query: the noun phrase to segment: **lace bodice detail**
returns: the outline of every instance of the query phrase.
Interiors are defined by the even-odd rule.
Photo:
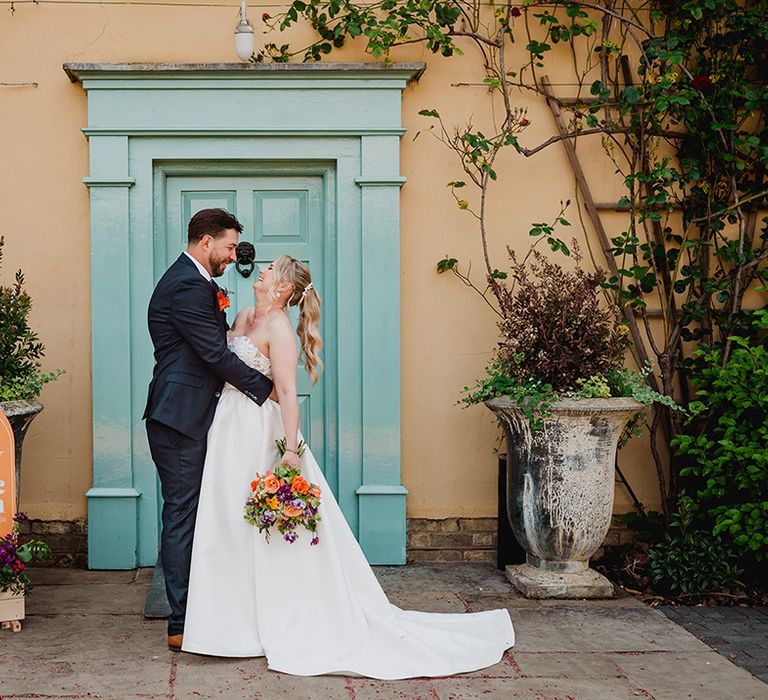
[[[272,379],[271,362],[247,336],[237,336],[232,338],[228,344],[229,349],[241,359],[244,363],[268,377]]]

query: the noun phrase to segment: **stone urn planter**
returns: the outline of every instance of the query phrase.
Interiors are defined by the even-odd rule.
[[[645,407],[632,398],[568,399],[555,402],[540,429],[532,430],[529,420],[521,409],[508,398],[500,397],[484,403],[498,417],[505,431],[508,451],[507,500],[510,523],[515,536],[526,551],[526,564],[507,566],[506,573],[511,583],[528,598],[604,598],[613,596],[613,585],[604,577],[589,567],[589,559],[603,542],[609,528],[613,510],[615,457],[619,439],[624,428],[632,417]]]
[[[16,504],[18,509],[20,488],[22,446],[27,429],[36,416],[43,410],[43,405],[35,401],[9,401],[0,403],[0,409],[7,417],[13,431],[16,451],[15,459],[16,481]]]
[[[10,591],[0,591],[0,629],[10,629],[14,632],[21,632],[21,622],[25,617],[25,596],[21,593],[13,593]]]

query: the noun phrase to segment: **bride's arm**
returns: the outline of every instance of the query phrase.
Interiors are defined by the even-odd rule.
[[[298,354],[295,337],[290,323],[286,317],[278,317],[271,322],[270,329],[269,351],[275,387],[278,396],[286,440],[287,450],[282,463],[299,466],[299,459],[296,453],[298,445],[298,432],[299,414],[296,381],[298,361]]]

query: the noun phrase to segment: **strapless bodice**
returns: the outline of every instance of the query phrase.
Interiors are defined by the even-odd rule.
[[[268,377],[272,379],[271,362],[247,336],[234,336],[228,344],[229,349],[241,359],[244,363]]]

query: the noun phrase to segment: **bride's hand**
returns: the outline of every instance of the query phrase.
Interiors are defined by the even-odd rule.
[[[280,461],[280,465],[287,465],[293,467],[301,467],[300,458],[293,452],[286,452],[282,457]]]

